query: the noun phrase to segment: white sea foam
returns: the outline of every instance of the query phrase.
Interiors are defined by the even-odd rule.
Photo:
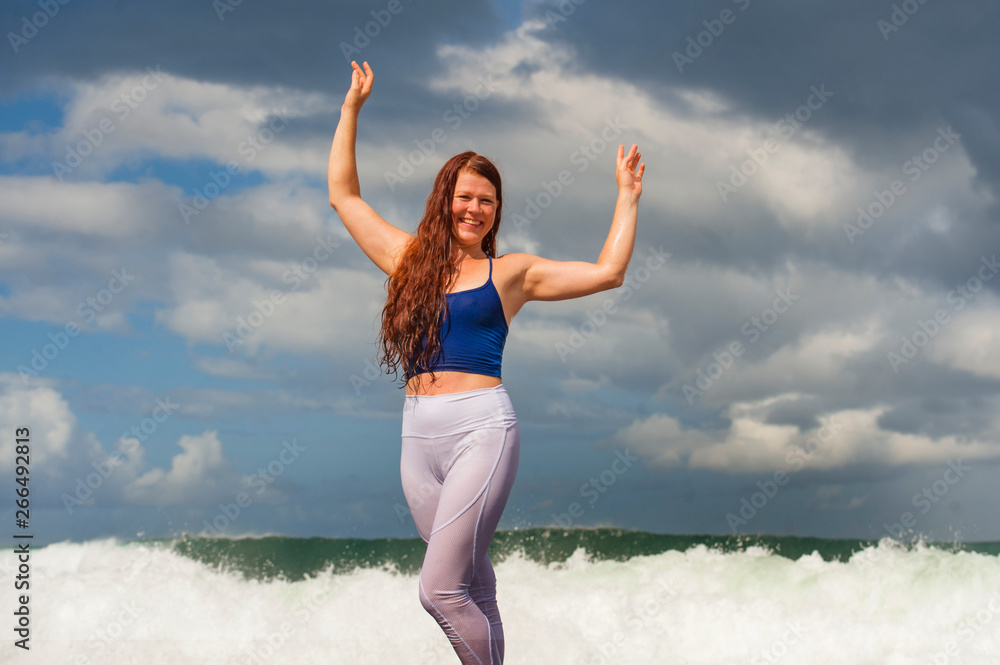
[[[496,564],[498,595],[506,636],[507,664],[729,665],[738,663],[832,665],[996,665],[1000,660],[1000,560],[996,556],[923,547],[908,550],[884,541],[843,562],[825,562],[817,553],[792,561],[759,548],[726,554],[701,546],[618,562],[589,560],[580,549],[567,562],[545,566],[518,555]],[[33,552],[30,600],[32,634],[30,662],[52,664],[227,664],[430,664],[458,662],[442,631],[418,603],[416,577],[381,569],[362,569],[349,574],[324,573],[296,582],[250,580],[151,545],[99,540],[54,544]],[[14,663],[9,642],[0,660]]]

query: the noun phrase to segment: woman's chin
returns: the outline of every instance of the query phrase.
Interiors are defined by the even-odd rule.
[[[481,243],[483,236],[478,233],[473,231],[460,229],[459,231],[455,236],[458,241],[462,244],[472,244]]]

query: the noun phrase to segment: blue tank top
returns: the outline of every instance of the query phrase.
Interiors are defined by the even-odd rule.
[[[428,369],[418,365],[413,374],[406,375],[406,379],[426,371],[460,371],[501,378],[501,362],[508,328],[499,294],[492,280],[492,258],[489,257],[489,275],[486,283],[477,288],[446,294],[447,314],[443,319],[441,329],[441,353],[437,363]]]

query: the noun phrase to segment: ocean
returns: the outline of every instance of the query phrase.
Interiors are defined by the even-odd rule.
[[[1000,543],[945,544],[755,536],[677,536],[604,528],[571,530],[536,528],[497,533],[490,551],[498,578],[498,600],[504,623],[507,665],[728,665],[732,664],[881,665],[998,665],[1000,655]],[[29,662],[51,665],[123,664],[220,665],[442,664],[459,662],[442,631],[418,603],[417,576],[425,545],[419,539],[353,539],[285,537],[209,538],[186,536],[172,539],[128,541],[109,539],[51,544],[31,552],[31,653],[16,653],[10,630],[0,663]]]

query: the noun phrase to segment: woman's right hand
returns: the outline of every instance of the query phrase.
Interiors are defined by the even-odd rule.
[[[364,72],[361,68],[354,60],[351,63],[353,69],[352,74],[351,86],[345,98],[344,107],[352,110],[358,112],[371,94],[373,79],[373,72],[366,60],[364,63]]]

